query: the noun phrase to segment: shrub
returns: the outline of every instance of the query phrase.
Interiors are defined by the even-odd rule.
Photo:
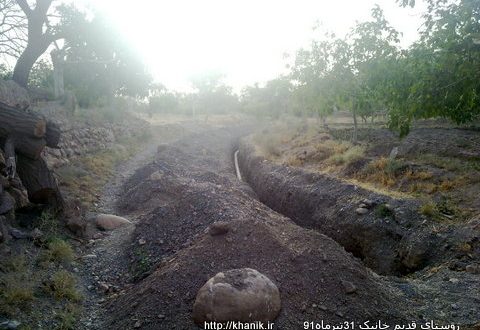
[[[436,205],[432,202],[429,202],[422,205],[419,210],[421,214],[426,216],[431,217],[436,216],[438,212]]]
[[[51,262],[64,263],[68,263],[74,260],[74,254],[73,250],[70,245],[66,242],[62,240],[57,240],[50,241],[47,246],[47,250],[45,250],[40,254],[39,261],[42,263]]]
[[[384,204],[379,204],[375,209],[375,213],[377,217],[385,218],[390,217],[390,218],[394,217],[394,213],[392,209],[388,205]]]
[[[45,287],[46,291],[52,295],[56,299],[66,299],[74,301],[80,301],[82,298],[81,294],[77,291],[76,286],[76,280],[72,274],[65,270],[61,270],[54,273],[52,277],[50,282]]]

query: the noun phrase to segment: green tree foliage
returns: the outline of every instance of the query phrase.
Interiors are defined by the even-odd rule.
[[[61,10],[63,19],[70,21],[69,26],[75,26],[76,36],[66,40],[65,48],[66,52],[65,77],[65,87],[74,91],[81,106],[89,106],[96,103],[110,103],[112,98],[116,96],[147,97],[151,80],[146,67],[141,58],[113,27],[104,16],[97,14],[90,21],[84,16],[78,15],[75,8],[71,6],[63,6]]]
[[[266,83],[264,87],[261,87],[257,84],[253,86],[247,87],[242,90],[241,97],[242,110],[247,113],[255,113],[269,116],[277,119],[282,113],[286,113],[292,106],[291,102],[292,98],[292,83],[285,77],[280,77]]]
[[[413,46],[394,62],[389,63],[391,71],[384,70],[389,78],[385,87],[385,98],[390,106],[390,126],[395,129],[399,129],[402,135],[408,133],[411,121],[418,118],[426,118],[441,117],[450,119],[458,124],[470,122],[479,115],[480,71],[480,2],[475,0],[447,1],[441,0],[429,0],[428,5],[428,11],[425,15],[425,28],[422,32],[420,41]]]
[[[238,110],[239,108],[239,104],[238,97],[233,93],[232,88],[223,83],[224,75],[217,72],[211,72],[196,76],[191,79],[192,86],[196,92],[184,98],[184,101],[190,102],[191,109],[193,114],[200,113],[226,113]]]
[[[398,51],[399,33],[388,24],[380,7],[376,6],[372,9],[372,20],[357,24],[345,38],[338,38],[332,34],[326,34],[322,41],[313,41],[310,49],[297,52],[295,63],[292,69],[292,79],[297,83],[295,93],[304,109],[317,113],[322,117],[329,114],[336,108],[342,108],[350,110],[353,114],[355,129],[354,140],[356,140],[357,116],[365,118],[374,114],[382,105],[378,91],[376,91],[375,80],[371,78],[371,73],[378,68],[377,63],[396,55]]]
[[[477,118],[480,112],[480,0],[427,0],[428,9],[424,16],[424,22],[420,40],[405,51],[399,48],[399,33],[387,22],[380,7],[376,6],[372,9],[372,18],[353,27],[344,39],[327,33],[319,40],[313,41],[309,48],[298,50],[289,76],[291,87],[289,110],[297,113],[317,113],[321,116],[329,115],[335,108],[351,110],[356,125],[358,115],[365,120],[379,111],[387,112],[390,128],[399,131],[401,136],[407,134],[413,120],[440,117],[447,118],[459,124],[469,122]],[[256,87],[245,88],[243,100],[251,107],[264,109],[273,104],[267,97],[267,90]],[[397,0],[401,6],[415,6],[414,0]]]
[[[180,100],[180,95],[174,93],[168,90],[164,85],[160,84],[153,84],[150,88],[149,107],[149,113],[174,113],[178,112]]]

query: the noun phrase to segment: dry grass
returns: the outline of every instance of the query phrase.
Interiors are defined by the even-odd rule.
[[[361,146],[356,146],[350,145],[343,149],[338,148],[336,152],[327,159],[327,163],[332,163],[335,165],[348,165],[358,160],[363,158],[365,155],[365,147]]]
[[[11,316],[19,309],[21,310],[27,307],[34,299],[33,281],[28,276],[26,260],[24,255],[13,255],[0,261],[0,314]]]
[[[428,202],[420,206],[419,213],[428,217],[433,217],[437,215],[438,214],[438,210],[435,203],[431,202]]]
[[[47,244],[47,249],[42,252],[39,257],[39,264],[44,266],[48,265],[49,262],[53,262],[58,263],[67,264],[72,262],[74,258],[74,253],[72,247],[66,242],[62,240],[57,239],[52,241]]]
[[[400,177],[404,175],[405,168],[405,164],[400,160],[392,159],[384,157],[381,157],[370,162],[366,168],[360,173],[356,176],[362,181],[373,182],[371,183],[381,184],[382,186],[391,188],[395,185]]]
[[[111,150],[105,150],[86,156],[76,159],[70,164],[58,169],[57,172],[60,178],[60,184],[65,187],[73,195],[78,196],[81,201],[85,204],[90,205],[96,201],[103,187],[112,176],[117,165],[129,158],[137,151],[143,142],[139,143],[138,141],[126,145],[124,148],[118,148]]]
[[[60,270],[54,273],[50,281],[45,286],[45,291],[51,295],[58,300],[65,299],[77,302],[83,299],[76,287],[76,279],[72,274],[65,270]]]
[[[10,315],[14,315],[17,309],[22,310],[29,306],[34,299],[34,292],[32,284],[27,278],[23,277],[19,274],[10,274],[2,276],[0,280],[0,314]]]

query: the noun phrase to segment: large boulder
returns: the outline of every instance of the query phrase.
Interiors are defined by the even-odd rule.
[[[1,102],[13,108],[20,109],[22,110],[28,108],[30,104],[30,98],[27,90],[11,80],[0,80],[0,102]]]
[[[205,322],[212,321],[220,322],[233,321],[239,321],[243,322],[254,321],[258,321],[265,322],[274,320],[279,314],[281,306],[279,290],[273,282],[266,276],[253,269],[247,268],[235,269],[219,273],[207,281],[197,294],[193,309],[193,317],[195,322],[201,325]]]

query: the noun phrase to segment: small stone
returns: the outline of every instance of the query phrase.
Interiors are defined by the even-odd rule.
[[[459,308],[459,307],[456,303],[452,303],[454,304],[451,304],[451,308],[455,310],[458,310]]]
[[[368,206],[366,204],[362,203],[360,205],[359,203],[359,208],[368,208]]]
[[[389,155],[389,157],[392,161],[393,160],[397,157],[399,150],[400,149],[396,146],[397,147],[393,147]]]
[[[369,199],[365,199],[361,202],[364,204],[369,207],[373,206],[374,204],[375,203],[371,200]]]
[[[361,208],[358,208],[354,211],[359,215],[364,215],[368,213],[369,211],[368,209],[360,207]]]
[[[227,233],[229,231],[230,227],[229,223],[224,221],[218,221],[209,226],[209,234],[212,236],[222,235]]]
[[[43,236],[43,232],[40,229],[36,228],[30,232],[30,238],[35,240],[39,239]]]
[[[101,291],[105,292],[105,293],[109,291],[110,287],[107,283],[103,282],[98,282],[98,286]]]
[[[30,236],[26,233],[18,229],[14,228],[13,227],[10,231],[10,235],[14,238],[17,239],[25,239],[29,237]]]
[[[149,178],[151,181],[155,181],[160,180],[162,179],[164,175],[163,172],[159,171],[155,171],[155,172],[151,174]]]
[[[341,281],[343,288],[344,286],[345,291],[347,294],[351,294],[357,291],[357,287],[351,282],[349,281],[343,280]]]
[[[146,240],[142,238],[141,237],[138,241],[138,243],[141,247],[142,246],[146,244]]]
[[[97,257],[97,255],[95,254],[86,254],[88,255],[84,255],[83,258],[86,259],[96,259]]]
[[[468,273],[475,274],[479,274],[480,272],[480,266],[478,265],[472,264],[470,264],[466,266],[465,269]]]
[[[142,324],[141,323],[140,321],[136,321],[134,325],[134,328],[140,328]]]
[[[317,308],[317,304],[312,304],[312,308]]]
[[[99,239],[103,238],[103,237],[102,233],[98,233],[100,232],[96,233],[95,233],[92,238],[95,239]]]
[[[320,305],[319,308],[324,311],[327,311],[327,307],[324,305]]]
[[[450,278],[449,281],[450,282],[454,284],[458,283],[459,281],[459,279],[455,278]]]
[[[165,315],[163,314],[159,314],[158,317],[160,319],[164,319],[165,317]]]
[[[0,324],[0,328],[3,329],[13,330],[18,328],[19,327],[21,323],[19,321],[13,320],[8,320],[1,323]]]

